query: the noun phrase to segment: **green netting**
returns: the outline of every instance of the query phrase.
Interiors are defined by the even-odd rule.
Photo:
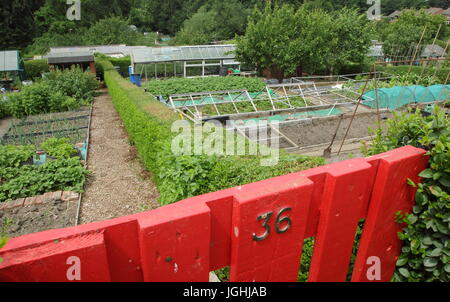
[[[364,94],[363,99],[363,104],[373,108],[377,107],[376,99],[378,99],[379,108],[397,109],[412,103],[427,103],[449,99],[450,85],[435,85],[428,87],[416,85],[412,86],[397,86],[390,88],[381,88],[372,90]]]
[[[342,114],[342,111],[336,108],[335,108],[330,109],[318,110],[306,112],[301,112],[289,114],[280,114],[267,117],[256,118],[252,119],[245,120],[245,122],[250,121],[257,121],[255,122],[267,120],[268,122],[272,121],[277,121],[281,122],[289,120],[296,120],[314,117],[320,117],[338,115]]]

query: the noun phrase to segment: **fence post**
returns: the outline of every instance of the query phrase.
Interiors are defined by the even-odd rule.
[[[210,259],[209,261],[210,243],[211,219],[210,210],[206,204],[201,202],[197,203],[180,202],[180,203],[173,204],[151,211],[148,216],[138,220],[140,231],[139,238],[141,255],[141,259],[144,281],[151,282],[209,282],[209,277]]]
[[[426,151],[408,146],[368,159],[368,161],[379,161],[379,166],[366,221],[359,247],[352,278],[352,282],[359,281],[382,281],[386,282],[390,280],[395,270],[397,260],[400,253],[402,242],[398,237],[397,233],[401,231],[402,225],[395,221],[397,211],[410,212],[414,202],[416,189],[407,184],[408,177],[416,183],[419,179],[418,174],[426,168],[428,159],[424,155]],[[367,260],[371,257],[379,257],[381,266],[380,268],[380,278],[369,277],[367,273],[372,264]]]
[[[303,240],[305,234],[313,184],[310,180],[304,177],[298,177],[297,179],[282,183],[275,180],[270,183],[263,183],[259,186],[253,186],[235,195],[233,207],[230,281],[255,281],[259,282],[282,281],[296,281],[300,262]]]
[[[364,159],[355,159],[334,164],[328,166],[328,169],[322,199],[319,222],[309,274],[309,282],[317,281],[326,282],[332,281],[336,282],[345,281],[352,252],[356,230],[361,213],[369,198],[366,188],[370,182],[372,166],[367,163]]]

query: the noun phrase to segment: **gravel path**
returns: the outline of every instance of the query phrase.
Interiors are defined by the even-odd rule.
[[[134,147],[130,146],[126,133],[121,120],[116,111],[106,90],[101,95],[95,99],[91,126],[88,168],[92,173],[89,178],[86,191],[83,195],[80,213],[80,224],[109,219],[153,209],[159,206],[157,202],[159,194],[155,186],[147,176],[148,175],[138,161]]]

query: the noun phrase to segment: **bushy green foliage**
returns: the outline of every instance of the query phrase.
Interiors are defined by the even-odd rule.
[[[131,142],[136,146],[141,160],[145,166],[152,174],[160,193],[160,203],[169,204],[190,197],[261,180],[324,164],[322,159],[287,154],[281,150],[279,164],[272,167],[262,167],[260,164],[261,156],[226,156],[222,157],[205,155],[199,156],[175,156],[170,148],[174,135],[171,131],[171,124],[179,118],[168,107],[154,99],[140,88],[134,86],[124,79],[117,73],[107,60],[100,63],[104,66],[105,74],[105,80],[117,111],[121,117],[127,130]]]
[[[39,59],[41,60],[32,60],[26,61],[24,62],[25,70],[28,79],[32,80],[39,79],[40,79],[42,74],[45,73],[49,72],[48,60],[44,59]]]
[[[216,1],[203,6],[190,18],[183,22],[183,26],[179,32],[176,35],[174,42],[180,45],[198,45],[209,44],[214,41],[220,41],[233,38],[237,34],[239,35],[244,33],[246,25],[246,20],[249,14],[249,10],[242,3],[237,0],[231,0],[227,1]]]
[[[79,68],[73,68],[69,69],[52,71],[48,75],[45,82],[48,82],[52,89],[61,93],[66,96],[72,97],[78,100],[83,100],[92,101],[95,91],[98,87],[98,83],[92,73],[86,72]]]
[[[23,198],[60,190],[82,192],[88,171],[82,165],[79,157],[70,157],[74,154],[66,150],[69,146],[73,149],[73,146],[65,144],[66,142],[53,140],[42,144],[58,159],[54,160],[48,160],[45,164],[38,166],[31,165],[31,161],[35,150],[33,146],[11,146],[13,145],[0,146],[0,202],[11,199]]]
[[[426,28],[422,41],[422,45],[432,44],[440,25],[442,26],[438,38],[445,38],[447,33],[446,17],[442,15],[432,15],[424,11],[410,10],[408,11],[403,11],[402,13],[396,21],[391,23],[383,29],[384,31],[383,36],[385,37],[384,41],[383,50],[386,55],[395,56],[396,54],[405,56],[411,48],[413,43],[415,45],[421,38],[425,28]]]
[[[256,78],[234,77],[209,77],[205,78],[172,78],[165,80],[158,80],[150,81],[147,86],[147,90],[152,94],[156,96],[162,95],[166,97],[173,94],[177,94],[198,92],[219,91],[223,90],[246,89],[250,92],[258,92],[265,88],[265,84],[260,79]]]
[[[0,119],[1,119],[9,115],[9,110],[7,100],[7,98],[2,95],[0,95]]]
[[[48,155],[55,158],[60,159],[69,158],[76,154],[77,152],[73,145],[72,145],[68,142],[71,141],[67,138],[52,138],[45,140],[41,145],[42,150]]]
[[[439,81],[440,84],[448,84],[449,78],[447,78],[450,72],[450,68],[429,67],[415,66],[385,66],[377,69],[380,71],[386,72],[386,73],[394,75],[404,75],[413,74],[417,75],[421,79],[428,77],[436,77]]]
[[[7,114],[17,118],[41,113],[56,112],[78,109],[82,106],[88,104],[92,101],[94,92],[98,88],[98,83],[95,78],[91,73],[86,73],[76,67],[72,69],[61,71],[54,71],[50,72],[46,79],[44,79],[30,86],[24,86],[21,92],[8,94],[4,107]]]
[[[260,72],[269,71],[273,77],[280,79],[292,75],[301,67],[304,72],[312,73],[325,72],[333,72],[337,74],[348,65],[361,65],[366,58],[370,44],[370,35],[367,25],[368,21],[366,15],[362,15],[354,10],[345,9],[331,13],[320,9],[314,10],[304,6],[298,9],[292,6],[286,5],[281,6],[267,2],[266,8],[262,10],[256,9],[250,19],[244,36],[236,38],[237,42],[236,56],[239,61],[250,66],[255,66]]]
[[[409,113],[395,114],[393,119],[388,120],[386,133],[377,130],[372,146],[369,150],[369,155],[376,154],[406,145],[411,145],[428,149],[429,167],[418,175],[422,178],[422,184],[414,184],[409,179],[408,184],[417,187],[416,204],[413,209],[413,213],[399,213],[398,222],[407,223],[405,227],[398,237],[405,242],[401,254],[397,262],[397,270],[393,276],[393,281],[439,281],[448,282],[450,278],[450,178],[450,122],[443,111],[435,106],[434,114],[425,118],[418,111],[414,114]]]
[[[109,60],[113,66],[116,66],[120,67],[120,72],[123,77],[129,77],[129,67],[131,64],[131,58],[129,57],[125,57],[123,58],[109,58]]]
[[[34,150],[33,146],[20,146],[4,145],[0,145],[0,168],[14,167],[15,168],[19,167],[22,164],[27,161],[33,156]]]

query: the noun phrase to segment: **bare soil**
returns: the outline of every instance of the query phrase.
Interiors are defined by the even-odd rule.
[[[151,181],[137,158],[136,151],[130,144],[121,120],[112,103],[111,98],[104,89],[101,96],[95,98],[91,125],[89,150],[88,159],[88,169],[93,172],[89,177],[85,192],[83,195],[80,214],[80,224],[109,219],[153,209],[159,207],[157,201],[159,194],[155,186]]]
[[[54,200],[54,201],[39,205],[33,205],[0,211],[0,218],[1,224],[6,220],[10,221],[10,224],[7,230],[9,237],[16,237],[37,232],[53,229],[63,228],[75,225],[77,205],[77,201],[66,202],[59,200]]]

